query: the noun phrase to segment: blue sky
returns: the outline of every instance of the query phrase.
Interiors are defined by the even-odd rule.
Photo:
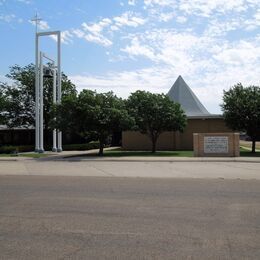
[[[228,89],[236,83],[241,82],[245,85],[259,85],[260,75],[260,0],[254,0],[84,0],[67,1],[63,0],[51,1],[27,0],[0,0],[0,33],[1,37],[0,46],[0,80],[4,81],[9,66],[16,64],[24,66],[34,61],[34,38],[35,28],[30,20],[37,11],[42,20],[39,25],[40,31],[51,30],[62,30],[62,69],[76,85],[80,91],[84,88],[95,89],[99,92],[112,90],[121,97],[126,97],[132,92],[138,89],[159,93],[167,93],[178,75],[182,75],[185,80],[209,111],[213,113],[219,113],[223,89]],[[53,56],[55,48],[55,41],[48,37],[41,42],[41,49]]]

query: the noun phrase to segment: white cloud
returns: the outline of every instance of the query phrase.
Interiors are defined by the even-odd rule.
[[[38,28],[41,30],[46,30],[50,29],[50,27],[47,22],[48,21],[41,20],[39,21],[38,22]],[[36,24],[36,22],[34,21],[29,20],[30,23],[35,26]]]
[[[79,38],[83,38],[85,34],[84,31],[83,31],[79,29],[72,29],[71,31],[74,35],[75,33],[75,36]]]
[[[8,23],[12,22],[16,17],[14,14],[10,14],[6,15],[0,15],[0,21],[2,21]]]
[[[132,39],[131,44],[132,45],[127,45],[126,47],[121,49],[121,51],[128,53],[131,56],[143,56],[148,58],[152,60],[155,60],[156,58],[153,52],[153,49],[148,46],[142,45],[137,37],[136,37]]]
[[[128,0],[128,4],[134,6],[136,5],[136,0]]]
[[[177,2],[174,0],[144,0],[145,7],[146,6],[152,6],[156,5],[163,6],[172,6]]]
[[[113,31],[117,31],[120,30],[118,26],[113,25],[109,28]]]
[[[94,75],[85,75],[87,76],[79,75],[73,75],[69,76],[73,83],[77,86],[79,90],[86,88],[99,91],[100,92],[106,92],[112,90],[118,95],[125,98],[131,93],[139,89],[143,89],[149,91],[160,93],[167,91],[170,86],[169,84],[173,79],[170,71],[166,67],[165,69],[153,67],[151,68],[133,71],[111,72],[103,76]]]
[[[31,0],[16,0],[19,2],[26,4],[31,4]]]
[[[132,12],[124,12],[121,16],[117,16],[111,19],[107,18],[102,18],[99,22],[93,23],[85,23],[87,22],[82,23],[81,28],[76,29],[72,29],[68,31],[70,34],[75,36],[78,38],[84,39],[89,42],[93,42],[106,47],[113,45],[113,41],[110,39],[113,35],[113,31],[114,32],[120,31],[121,28],[125,26],[136,27],[145,23],[144,19],[136,15]]]
[[[224,46],[217,54],[213,55],[213,58],[220,62],[224,64],[229,64],[233,65],[242,66],[245,64],[253,64],[258,60],[260,60],[260,41],[256,42],[251,42],[242,40],[233,46]]]
[[[113,42],[103,35],[103,31],[108,27],[109,27],[112,22],[110,19],[106,18],[103,19],[97,23],[94,23],[88,24],[84,22],[83,24],[82,22],[82,29],[73,29],[71,30],[71,34],[75,35],[78,38],[82,38],[89,42],[93,42],[106,47],[110,46],[114,43]]]
[[[187,17],[183,16],[178,16],[176,20],[179,24],[180,22],[181,24],[186,23],[187,19]]]
[[[244,21],[245,29],[249,31],[254,30],[260,27],[260,9],[257,9],[255,13],[251,19],[248,19]]]
[[[222,0],[191,0],[193,1],[187,0],[180,0],[180,4],[179,6],[180,10],[185,12],[188,14],[194,14],[203,16],[208,17],[212,14],[216,12],[225,13],[230,11],[241,12],[246,10],[247,9],[246,0],[228,0],[230,1]]]
[[[23,21],[23,19],[22,18],[18,18],[15,14],[9,14],[1,15],[0,13],[0,22],[10,23],[10,24],[14,22],[18,23],[22,23]],[[1,7],[1,3],[0,5]]]
[[[173,19],[175,15],[174,12],[166,12],[164,13],[160,13],[159,16],[159,20],[165,22],[167,22]]]
[[[196,15],[200,16],[209,17],[213,14],[216,15],[216,13],[223,14],[230,12],[236,12],[238,13],[246,11],[247,9],[251,7],[255,8],[260,6],[260,2],[257,0],[227,0],[229,1],[223,0],[178,0],[180,1],[174,0],[144,0],[144,9],[150,8],[165,7],[170,8],[176,12],[183,12],[190,15]]]
[[[226,20],[228,21],[221,21],[217,19],[212,19],[209,23],[207,28],[205,32],[207,35],[212,37],[219,36],[225,36],[228,32],[240,29],[243,26],[244,22],[240,17],[235,17],[237,18],[233,18]]]
[[[72,40],[73,36],[71,32],[67,30],[66,31],[62,31],[61,34],[61,39],[62,43],[69,44],[67,43],[72,43]]]
[[[92,42],[105,46],[105,47],[110,46],[113,44],[112,41],[111,41],[103,36],[102,35],[86,34],[84,37],[84,39],[90,42]]]
[[[47,22],[42,20],[43,21],[39,21],[38,27],[42,30],[46,30],[51,28],[50,27]]]
[[[74,36],[71,31],[65,30],[67,31],[62,31],[61,34],[61,43],[66,44],[72,43],[73,42],[73,38]],[[48,37],[52,38],[55,41],[57,41],[57,36],[55,35],[51,35]]]
[[[177,33],[176,31],[169,29],[158,29],[156,30],[148,31],[143,34],[134,35],[131,41],[131,44],[120,50],[127,53],[131,56],[144,56],[148,58],[152,61],[157,63],[161,63],[165,65],[171,66],[179,70],[185,69],[189,70],[194,67],[195,62],[200,61],[200,62],[204,61],[203,57],[205,54],[205,49],[211,47],[211,39],[206,37],[199,37],[190,33]],[[199,57],[197,56],[202,55]]]
[[[104,29],[104,28],[109,26],[111,24],[111,20],[107,18],[105,18],[100,21],[101,22],[91,24],[89,25],[86,23],[82,23],[82,25],[83,29],[89,32],[97,35],[97,34],[101,33]]]
[[[137,27],[141,25],[145,24],[146,20],[140,17],[134,16],[132,12],[126,12],[119,16],[113,18],[113,19],[117,27],[128,26],[133,27]]]

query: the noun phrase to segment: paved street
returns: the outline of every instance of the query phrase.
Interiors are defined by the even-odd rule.
[[[260,180],[217,179],[135,178],[86,177],[20,176],[0,176],[0,259],[177,259],[260,259]],[[153,166],[159,171],[156,165]]]

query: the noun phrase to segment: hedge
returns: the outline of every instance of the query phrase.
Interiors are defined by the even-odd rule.
[[[70,151],[74,150],[81,151],[94,149],[98,149],[99,147],[99,143],[98,141],[94,141],[89,143],[83,144],[73,144],[63,145],[63,150],[66,151]]]
[[[0,146],[0,154],[8,154],[24,152],[30,152],[34,151],[35,147],[31,145],[25,145],[23,146]],[[74,150],[81,151],[94,149],[98,149],[99,147],[99,143],[98,141],[94,141],[89,143],[83,144],[75,144],[63,145],[63,150],[66,151],[70,151]],[[45,149],[50,150],[51,150],[51,147],[45,147]]]
[[[25,152],[29,152],[34,151],[34,146],[29,145],[26,145],[22,146],[0,146],[0,153],[10,154],[14,153]]]

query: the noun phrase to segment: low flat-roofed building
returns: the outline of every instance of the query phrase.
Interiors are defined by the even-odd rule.
[[[226,126],[225,122],[222,115],[210,114],[183,79],[180,75],[170,90],[167,95],[175,102],[179,103],[185,112],[187,116],[187,125],[183,133],[178,132],[164,132],[159,138],[157,144],[157,150],[193,150],[193,133],[219,133],[232,132],[232,130]],[[122,148],[126,150],[151,150],[152,145],[150,139],[145,135],[137,131],[124,131],[122,134]]]

